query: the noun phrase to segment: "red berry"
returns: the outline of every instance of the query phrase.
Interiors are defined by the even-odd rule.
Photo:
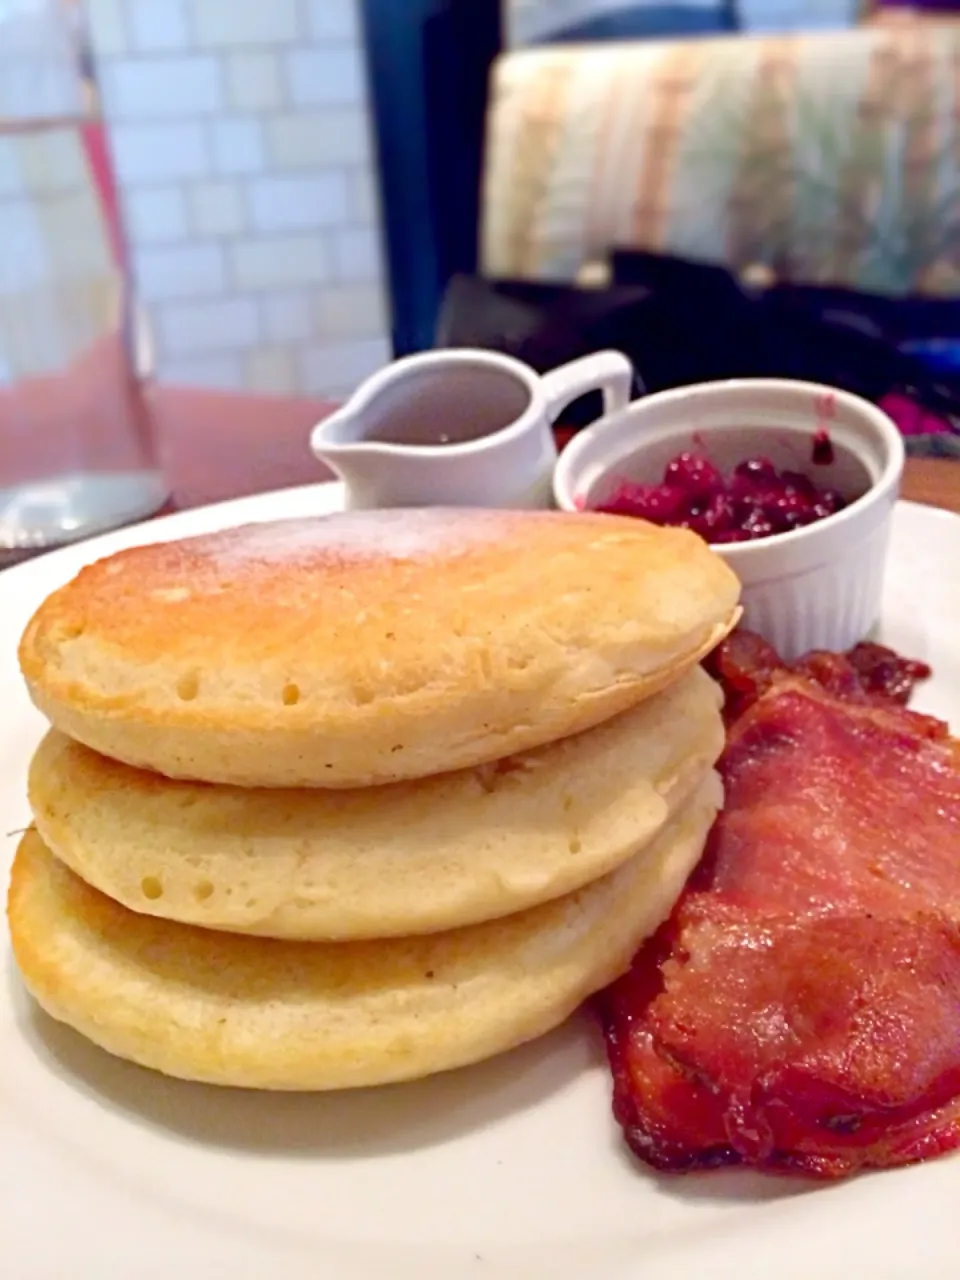
[[[665,484],[658,486],[653,486],[648,489],[643,504],[643,517],[655,523],[669,523],[681,516],[684,512],[688,502],[688,495],[680,488]]]
[[[817,492],[817,500],[818,504],[823,506],[831,514],[844,508],[846,504],[845,500],[841,494],[837,491],[832,489],[824,489]]]
[[[786,492],[764,507],[764,512],[779,531],[784,532],[811,522],[817,517],[813,514],[814,504],[806,495]]]
[[[722,492],[716,492],[703,510],[702,519],[711,536],[731,530],[734,526],[735,514],[733,504],[728,496]]]
[[[682,491],[661,485],[646,485],[624,482],[599,509],[608,513],[628,515],[660,524],[674,524],[684,511],[688,497]]]
[[[770,536],[778,531],[768,516],[762,510],[754,510],[744,521],[740,529],[752,539]]]
[[[621,482],[611,496],[603,503],[599,505],[597,509],[603,512],[614,514],[635,515],[637,506],[641,501],[647,487],[628,482]]]
[[[667,464],[663,479],[664,485],[682,488],[690,497],[704,497],[723,490],[724,484],[723,476],[716,466],[702,454],[686,452],[679,455]]]
[[[816,498],[817,490],[812,480],[806,475],[802,473],[788,470],[784,470],[780,475],[780,479],[788,493],[794,493],[805,496],[813,502]]]
[[[772,484],[766,481],[735,473],[731,478],[727,490],[728,494],[737,508],[747,512],[755,507],[774,502],[781,496],[784,490],[781,486]]]
[[[779,476],[773,463],[770,459],[763,457],[754,457],[737,464],[733,475],[768,486],[772,484],[779,484]]]

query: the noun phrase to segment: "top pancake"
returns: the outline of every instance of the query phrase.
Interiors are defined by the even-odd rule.
[[[106,756],[171,776],[244,786],[359,787],[470,767],[589,728],[665,687],[713,647],[736,621],[739,585],[733,572],[695,534],[610,515],[436,509],[377,511],[246,526],[203,537],[130,549],[89,566],[40,606],[21,640],[20,663],[34,701],[57,728]]]

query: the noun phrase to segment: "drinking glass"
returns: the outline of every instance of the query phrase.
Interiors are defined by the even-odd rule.
[[[81,7],[75,0],[0,0],[0,565],[144,517],[163,505],[168,491],[156,459],[147,392],[152,366],[148,329],[133,300],[118,198]]]

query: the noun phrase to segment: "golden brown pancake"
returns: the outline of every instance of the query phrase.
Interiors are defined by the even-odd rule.
[[[736,622],[739,585],[730,568],[693,533],[603,514],[432,509],[364,512],[238,528],[202,537],[126,550],[88,567],[41,606],[22,636],[19,659],[33,699],[57,729],[109,757],[171,776],[242,786],[352,788],[432,775],[492,761],[592,727],[667,687],[712,648]]]
[[[27,987],[46,1011],[112,1053],[174,1076],[224,1085],[293,1090],[320,1090],[371,1085],[421,1076],[477,1061],[543,1034],[564,1020],[583,999],[624,971],[637,946],[668,914],[700,852],[720,800],[719,780],[712,774],[696,798],[648,847],[610,875],[575,893],[498,921],[422,937],[371,942],[315,943],[278,941],[205,930],[132,912],[91,888],[52,855],[34,830],[23,837],[12,870],[7,912],[15,957]]]
[[[577,889],[617,867],[653,838],[702,781],[724,745],[718,686],[698,667],[659,695],[587,732],[489,765],[426,779],[352,791],[244,789],[175,781],[113,762],[53,731],[43,741],[30,767],[29,793],[38,831],[57,856],[93,886],[134,910],[209,927],[276,937],[312,939],[377,938],[449,929],[509,914]]]

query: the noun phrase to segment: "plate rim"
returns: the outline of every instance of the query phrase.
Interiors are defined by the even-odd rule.
[[[193,536],[188,529],[196,522],[203,527],[212,518],[255,511],[261,506],[269,509],[282,499],[304,501],[312,496],[323,495],[331,502],[329,508],[314,513],[319,518],[344,512],[345,487],[342,482],[331,480],[238,497],[166,514],[108,531],[37,555],[30,559],[0,570],[0,590],[10,583],[19,583],[38,574],[38,570],[65,563],[85,564],[117,550],[158,541],[151,534],[184,528],[183,537]],[[913,518],[922,513],[925,519],[942,520],[960,530],[960,513],[945,508],[901,498],[895,504],[893,512]],[[287,516],[278,511],[276,519],[308,519],[310,514],[298,511],[295,515]],[[217,527],[230,528],[229,523]],[[4,628],[0,622],[0,638]]]

